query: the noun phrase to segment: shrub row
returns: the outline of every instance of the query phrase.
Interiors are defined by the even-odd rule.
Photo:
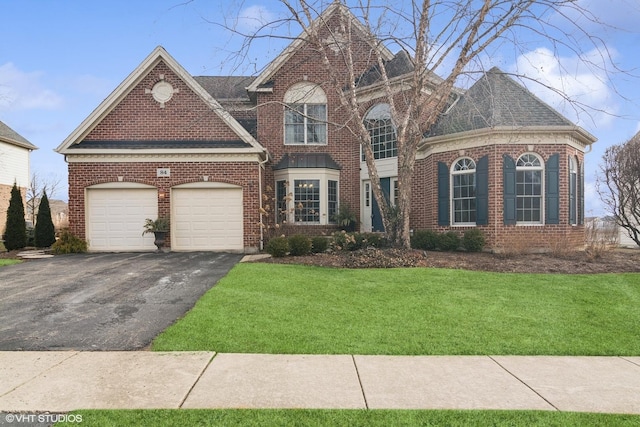
[[[462,249],[471,252],[478,252],[482,251],[485,245],[485,238],[483,232],[477,229],[466,230],[462,238],[455,232],[451,231],[440,233],[430,230],[418,230],[411,239],[411,245],[413,249],[430,250],[455,251]]]
[[[303,256],[312,253],[321,253],[326,251],[330,246],[333,250],[344,251],[353,251],[370,247],[382,248],[390,246],[388,242],[382,235],[375,233],[370,233],[348,232],[342,231],[334,233],[331,237],[318,236],[311,238],[304,235],[293,235],[288,237],[282,236],[271,238],[265,247],[265,251],[275,257],[283,257],[287,255],[296,256]]]

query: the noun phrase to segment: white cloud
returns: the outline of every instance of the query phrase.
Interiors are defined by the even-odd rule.
[[[10,62],[0,66],[0,110],[7,110],[58,109],[63,103],[62,97],[53,91],[44,87],[41,81],[44,77],[44,73],[40,72],[25,72],[17,68],[13,63]]]
[[[237,23],[238,27],[243,30],[256,31],[262,27],[271,23],[275,20],[275,15],[264,6],[256,5],[244,9],[238,14]]]
[[[635,0],[579,0],[567,4],[561,10],[569,20],[573,22],[581,28],[590,33],[603,31],[608,32],[607,28],[614,29],[618,29],[635,32],[637,23],[640,19],[640,4]]]
[[[614,100],[614,91],[609,87],[606,75],[597,64],[601,62],[599,53],[595,51],[587,52],[583,58],[576,56],[559,57],[547,48],[539,48],[519,56],[511,71],[517,74],[526,76],[525,83],[526,87],[572,121],[580,125],[589,127],[593,124],[597,127],[603,127],[611,124],[618,110],[618,106]]]

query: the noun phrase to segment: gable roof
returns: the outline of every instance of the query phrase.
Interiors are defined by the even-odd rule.
[[[248,92],[258,92],[262,90],[271,91],[270,81],[273,76],[287,61],[294,53],[303,46],[307,38],[305,30],[291,43],[272,61],[269,64],[247,88]],[[347,15],[352,22],[356,30],[366,34],[368,30],[351,12],[348,7],[338,1],[334,1],[310,24],[310,28],[314,29],[319,26],[328,21],[332,14],[338,11]],[[378,47],[384,60],[389,61],[393,58],[393,54],[382,43]]]
[[[76,129],[54,150],[62,154],[69,154],[73,152],[68,150],[75,144],[81,143],[86,136],[123,100],[158,63],[163,62],[195,93],[237,134],[240,139],[257,152],[267,152],[248,131],[224,109],[216,99],[206,90],[161,46],[157,46],[142,62]]]
[[[538,126],[557,127],[575,127],[575,125],[523,86],[519,84],[498,68],[494,67],[483,75],[479,80],[464,93],[459,101],[452,107],[450,111],[442,116],[429,132],[427,136],[438,136],[487,128],[504,127],[534,127]]]
[[[8,126],[0,120],[0,142],[4,142],[13,145],[30,150],[34,150],[38,148]]]
[[[414,70],[414,64],[405,50],[400,50],[391,60],[384,60],[383,63],[388,79],[392,79],[396,77],[410,73]],[[378,64],[376,64],[364,72],[361,76],[357,78],[356,86],[360,88],[372,85],[381,81],[382,77]]]

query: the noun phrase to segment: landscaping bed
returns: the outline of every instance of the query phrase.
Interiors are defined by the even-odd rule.
[[[448,252],[367,248],[355,251],[335,251],[330,253],[314,254],[305,256],[270,258],[260,260],[260,262],[309,265],[345,268],[381,268],[404,267],[426,267],[459,269],[498,272],[540,273],[556,273],[571,274],[640,272],[640,249],[620,249],[604,251],[595,256],[588,251],[559,253],[506,255],[483,252]]]

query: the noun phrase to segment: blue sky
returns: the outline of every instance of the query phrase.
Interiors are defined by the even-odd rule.
[[[31,156],[31,170],[44,178],[61,178],[63,186],[55,198],[66,199],[66,165],[62,156],[53,151],[157,45],[161,45],[193,75],[255,74],[253,66],[231,69],[230,53],[236,50],[239,39],[233,38],[218,23],[241,16],[240,23],[248,27],[256,20],[282,16],[283,10],[273,1],[149,0],[71,1],[1,0],[0,5],[0,41],[0,119],[40,148]],[[519,64],[520,70],[529,68],[535,77],[557,87],[561,86],[581,102],[609,112],[610,114],[577,112],[548,91],[536,86],[529,88],[599,139],[586,159],[587,183],[587,215],[603,213],[594,188],[594,173],[607,146],[626,141],[640,130],[640,44],[640,7],[635,0],[579,0],[579,4],[588,8],[597,17],[611,26],[607,31],[584,24],[585,29],[601,36],[619,67],[632,72],[614,74],[611,84],[602,83],[602,78],[580,63],[570,51],[558,59],[548,54],[547,46],[530,43],[522,47],[515,58],[499,57],[485,59],[485,67],[495,65],[510,72]],[[261,66],[273,59],[284,45],[282,41],[266,41],[250,53],[249,63]],[[561,79],[560,68],[570,71],[570,79]]]

